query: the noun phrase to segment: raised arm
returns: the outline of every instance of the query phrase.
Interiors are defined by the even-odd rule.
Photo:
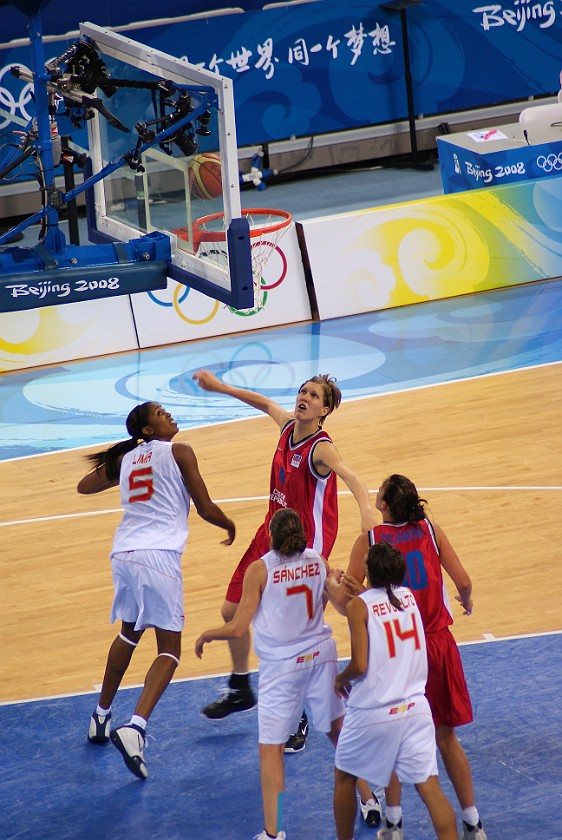
[[[111,480],[107,477],[106,468],[104,464],[98,466],[81,479],[77,486],[78,493],[87,495],[94,494],[119,485],[119,479]]]
[[[377,524],[377,519],[372,507],[368,489],[361,479],[345,464],[334,444],[328,441],[321,441],[315,446],[313,457],[315,469],[322,475],[331,470],[344,481],[352,493],[359,507],[361,518],[361,529],[366,532]]]
[[[279,404],[267,397],[257,392],[229,385],[221,380],[214,374],[208,370],[200,369],[192,377],[202,389],[212,392],[224,394],[235,398],[269,415],[276,423],[282,429],[290,419],[293,419],[293,413],[285,410]]]
[[[229,545],[235,540],[235,526],[233,521],[228,518],[219,506],[214,503],[210,497],[205,483],[199,471],[197,460],[192,447],[184,443],[174,443],[172,447],[173,455],[180,469],[184,482],[199,515],[202,519],[227,531],[228,535],[227,539],[223,540],[222,544]]]
[[[464,610],[464,615],[472,615],[473,605],[471,596],[472,592],[472,584],[469,576],[445,533],[441,527],[434,523],[433,526],[438,544],[440,555],[440,563],[453,582],[457,589],[459,594],[455,596],[456,600],[460,602]]]
[[[261,596],[267,580],[267,572],[264,562],[260,559],[251,564],[244,577],[242,597],[234,616],[230,621],[218,627],[207,629],[199,636],[195,644],[195,653],[198,658],[202,657],[204,644],[217,640],[225,640],[241,637],[248,629],[261,601]]]

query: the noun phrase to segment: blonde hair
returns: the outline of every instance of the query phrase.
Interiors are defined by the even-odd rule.
[[[307,382],[311,382],[320,385],[322,389],[323,395],[324,406],[329,409],[328,414],[332,413],[341,403],[342,396],[339,388],[336,383],[336,379],[328,374],[318,374],[308,379],[300,385],[299,392]],[[322,425],[326,417],[321,417],[318,424]]]

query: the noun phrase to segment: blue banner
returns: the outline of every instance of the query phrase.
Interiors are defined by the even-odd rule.
[[[125,35],[233,79],[237,118],[238,145],[244,146],[404,120],[407,116],[401,15],[361,0],[353,4],[339,0],[316,2],[155,25],[154,21],[131,31],[119,29]],[[480,5],[459,0],[453,4],[430,0],[407,9],[408,38],[416,116],[446,113],[556,93],[562,61],[562,0],[535,2],[516,0]],[[30,91],[9,75],[9,63],[30,64],[30,50],[19,47],[0,51],[0,108],[21,119],[31,112]],[[70,41],[65,38],[45,45],[50,57],[60,54]],[[147,16],[143,2],[138,5],[139,20]],[[69,19],[61,27],[66,33],[75,21]],[[0,116],[0,130],[10,122]],[[23,15],[21,37],[26,37]],[[79,143],[78,131],[69,131]]]
[[[479,154],[455,144],[453,140],[438,139],[439,161],[444,191],[448,193],[493,186],[499,186],[526,180],[532,180],[550,177],[559,177],[562,173],[562,140],[534,145],[524,146],[493,152],[487,147]]]

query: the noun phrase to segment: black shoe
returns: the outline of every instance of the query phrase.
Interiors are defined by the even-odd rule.
[[[222,697],[209,705],[202,710],[203,716],[211,720],[221,720],[234,713],[249,711],[253,709],[256,705],[256,699],[251,689],[242,690],[226,688]]]
[[[296,733],[291,734],[285,745],[284,752],[287,753],[295,753],[303,751],[305,748],[309,727],[307,716],[304,711],[299,724]]]

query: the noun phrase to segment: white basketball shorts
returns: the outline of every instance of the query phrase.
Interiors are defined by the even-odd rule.
[[[378,709],[359,709],[348,706],[336,750],[335,764],[337,768],[359,778],[367,779],[374,785],[385,787],[389,782],[394,769],[400,781],[413,784],[425,782],[431,775],[438,775],[436,756],[435,730],[428,702],[422,694]]]
[[[342,716],[345,708],[343,701],[334,691],[334,683],[338,670],[336,645],[333,639],[329,639],[289,660],[271,661],[260,660],[259,673],[258,710],[259,742],[265,744],[284,744],[290,734],[295,733],[305,705],[309,711],[314,728],[327,733],[331,730],[332,721]]]
[[[111,558],[114,587],[114,599],[111,611],[111,622],[119,620],[135,624],[135,630],[143,630],[150,627],[181,632],[184,624],[183,587],[181,568],[181,554],[171,550],[138,549],[131,551],[114,553]]]

